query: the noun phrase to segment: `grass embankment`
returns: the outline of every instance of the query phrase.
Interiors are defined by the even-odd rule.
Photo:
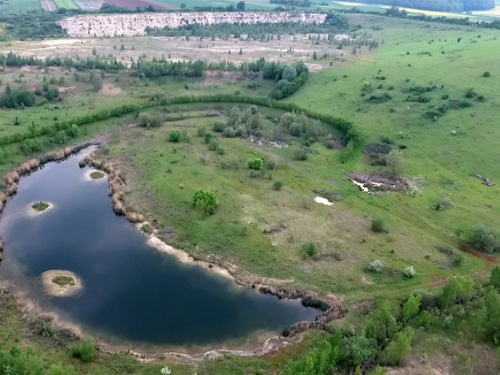
[[[300,343],[264,359],[243,358],[229,355],[213,360],[202,361],[195,365],[172,363],[168,360],[159,359],[151,362],[141,362],[127,354],[102,354],[95,351],[95,346],[83,339],[77,339],[72,335],[52,327],[49,321],[25,318],[18,303],[11,295],[0,293],[0,351],[9,349],[14,346],[18,348],[24,353],[28,348],[32,348],[36,354],[31,360],[25,362],[27,374],[60,374],[71,375],[90,374],[111,375],[115,374],[154,375],[160,374],[161,369],[167,364],[174,375],[191,375],[195,373],[202,375],[219,375],[236,374],[245,375],[251,373],[266,375],[275,374],[278,369],[283,367],[287,359],[295,356],[302,351],[309,351],[324,335],[321,331],[310,335]],[[62,368],[62,372],[56,372],[51,366],[58,366]],[[16,363],[24,363],[22,359]]]
[[[449,257],[425,243],[430,236],[419,238],[420,232],[395,229],[390,220],[388,233],[374,233],[371,228],[371,215],[363,217],[349,213],[350,202],[365,196],[344,178],[349,171],[341,162],[343,150],[330,150],[319,142],[309,147],[306,160],[296,160],[296,150],[305,149],[300,138],[292,138],[291,146],[281,149],[269,144],[259,145],[247,139],[225,138],[219,134],[217,141],[225,152],[209,151],[209,147],[198,133],[200,127],[215,134],[211,129],[217,121],[228,121],[228,117],[214,118],[201,116],[200,109],[208,104],[169,107],[169,111],[178,112],[189,119],[167,122],[163,127],[151,129],[135,128],[120,134],[103,153],[105,158],[118,158],[128,177],[128,203],[158,220],[159,231],[168,242],[195,255],[236,264],[240,276],[250,274],[287,280],[287,285],[327,293],[342,293],[352,297],[369,293],[389,294],[387,286],[397,286],[400,294],[422,283],[449,275]],[[216,193],[219,203],[216,214],[208,218],[192,208],[192,196],[198,189],[209,189]],[[266,119],[263,125],[264,138],[271,135],[279,126],[269,119],[279,118],[285,112],[260,107],[261,114]],[[364,269],[373,259],[380,259],[392,271],[371,280],[372,276],[365,274]],[[248,160],[255,157],[274,162],[276,167],[256,176],[248,167]],[[344,196],[345,200],[326,206],[315,202],[316,190]],[[180,129],[188,135],[191,142],[169,143],[168,138],[172,129]],[[308,240],[318,244],[318,254],[304,259],[301,248]],[[411,265],[416,265],[418,277],[410,281],[403,278],[402,270]],[[471,257],[459,272],[471,270],[481,264]],[[216,104],[216,108],[227,115],[233,105]],[[328,128],[335,138],[339,136],[334,129]],[[279,189],[274,188],[277,181],[283,186]],[[249,106],[239,105],[242,110]],[[197,114],[197,119],[188,118]]]

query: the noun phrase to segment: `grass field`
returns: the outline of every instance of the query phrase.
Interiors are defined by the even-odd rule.
[[[61,8],[70,9],[78,9],[78,8],[75,3],[71,0],[54,0],[55,3],[58,9],[63,9]]]
[[[3,4],[4,9],[9,13],[18,13],[33,12],[37,12],[41,11],[41,4],[40,0],[9,0]]]

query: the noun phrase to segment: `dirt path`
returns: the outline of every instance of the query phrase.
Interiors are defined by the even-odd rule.
[[[41,3],[42,8],[46,11],[51,12],[55,12],[57,9],[54,3],[50,0],[42,0]]]

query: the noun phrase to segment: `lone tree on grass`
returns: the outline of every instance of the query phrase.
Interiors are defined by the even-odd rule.
[[[202,189],[196,192],[193,197],[193,205],[197,208],[202,210],[205,214],[209,215],[213,215],[217,206],[218,206],[218,202],[216,197],[214,193],[209,190]]]
[[[398,175],[402,172],[403,164],[403,154],[401,151],[393,150],[387,155],[386,160],[386,165],[390,168],[391,172],[394,176]]]
[[[181,132],[178,130],[172,130],[169,135],[169,141],[175,143],[179,142],[181,138]]]

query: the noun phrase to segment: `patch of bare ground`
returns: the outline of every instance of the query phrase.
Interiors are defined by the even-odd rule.
[[[459,375],[463,374],[482,375],[498,375],[497,368],[498,361],[494,349],[488,345],[471,342],[446,346],[446,340],[448,344],[452,344],[449,340],[439,337],[440,351],[434,355],[428,356],[424,353],[423,355],[414,355],[406,360],[401,367],[389,368],[387,375]]]
[[[290,64],[302,59],[311,72],[316,72],[328,67],[332,63],[335,67],[365,55],[372,55],[367,46],[359,47],[355,56],[345,49],[340,51],[334,43],[327,43],[327,34],[298,34],[296,35],[284,35],[279,39],[275,38],[268,41],[248,40],[246,35],[236,38],[209,40],[192,37],[187,40],[183,37],[123,37],[119,39],[112,38],[61,39],[40,41],[35,43],[22,41],[13,42],[8,46],[0,47],[0,53],[5,54],[11,52],[26,57],[32,56],[40,59],[60,57],[81,58],[93,58],[94,48],[99,55],[112,56],[123,63],[130,64],[145,55],[150,59],[156,58],[160,59],[165,57],[165,48],[168,49],[169,62],[201,59],[210,62],[222,62],[230,60],[237,65],[261,58],[271,61]],[[318,44],[312,42],[318,38],[325,42]],[[322,56],[318,61],[313,59],[313,55]],[[120,45],[124,45],[124,49],[116,48]],[[237,79],[236,76],[229,79]]]
[[[99,92],[101,94],[107,96],[116,96],[120,95],[122,91],[121,88],[113,85],[105,84]]]
[[[55,12],[57,9],[53,1],[49,0],[42,0],[41,2],[41,6],[44,11],[51,12]]]
[[[204,79],[201,85],[204,86],[211,86],[219,84],[222,81],[226,82],[235,83],[242,81],[246,78],[244,74],[240,72],[233,72],[227,71],[229,72],[217,71],[206,71]]]

